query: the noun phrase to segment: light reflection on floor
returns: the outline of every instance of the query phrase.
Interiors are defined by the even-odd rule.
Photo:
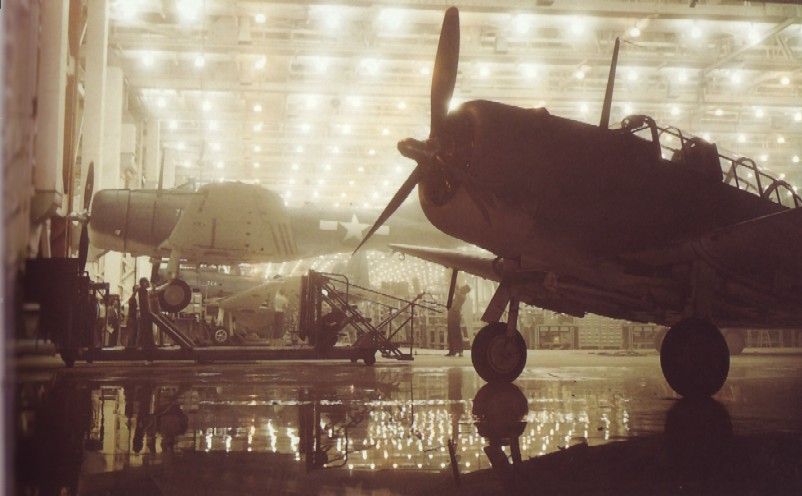
[[[461,474],[490,467],[493,454],[513,455],[518,448],[523,460],[578,444],[597,445],[616,440],[662,432],[666,412],[674,402],[662,379],[645,369],[595,367],[552,370],[529,370],[514,386],[486,387],[469,366],[418,368],[392,364],[358,369],[340,364],[275,364],[216,368],[131,369],[131,373],[59,373],[50,381],[20,382],[17,397],[18,449],[26,468],[17,473],[21,483],[47,488],[76,487],[81,476],[161,464],[178,453],[268,453],[306,473],[322,470],[369,471],[383,470],[451,473],[453,460]],[[729,382],[720,396],[736,413],[744,398],[756,396],[750,383]],[[784,428],[800,431],[799,418],[785,420]],[[40,467],[47,460],[47,471]]]

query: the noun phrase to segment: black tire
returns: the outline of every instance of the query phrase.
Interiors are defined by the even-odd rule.
[[[745,331],[738,330],[729,330],[724,333],[724,337],[731,356],[740,355],[743,351],[746,344]]]
[[[726,342],[718,328],[707,320],[696,318],[689,318],[678,323],[669,330],[664,339],[660,355],[661,369],[666,380],[673,390],[684,397],[695,398],[707,397],[716,393],[726,381],[729,369],[730,357]]]
[[[375,351],[365,355],[363,359],[365,364],[369,366],[373,366],[376,362]]]
[[[222,327],[218,327],[214,329],[211,336],[212,342],[216,345],[224,345],[228,342],[230,337],[228,331]]]
[[[512,382],[520,375],[526,365],[527,351],[525,341],[518,331],[509,339],[506,335],[507,324],[503,322],[498,322],[487,325],[480,330],[475,337],[471,349],[471,357],[474,368],[481,378],[488,382]]]
[[[174,279],[167,284],[159,288],[158,295],[158,299],[161,310],[170,313],[177,313],[184,309],[190,303],[192,295],[192,291],[188,283],[180,279]]]

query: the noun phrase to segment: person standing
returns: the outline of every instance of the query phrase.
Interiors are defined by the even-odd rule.
[[[146,351],[150,354],[155,348],[155,344],[153,336],[153,328],[149,297],[149,288],[150,284],[147,278],[142,277],[137,292],[139,308],[139,343],[142,349]]]
[[[460,325],[462,316],[461,311],[462,307],[466,301],[467,295],[470,291],[470,287],[466,284],[455,291],[451,306],[448,311],[447,318],[447,334],[449,351],[445,356],[463,356],[463,339]]]
[[[128,310],[126,326],[127,333],[126,348],[131,349],[135,348],[137,346],[138,336],[138,318],[137,314],[138,310],[137,297],[137,292],[138,288],[135,284],[133,287],[131,295],[127,302],[128,306]]]
[[[280,344],[279,340],[284,336],[285,313],[289,302],[288,298],[284,294],[283,289],[279,288],[276,292],[273,303],[274,319],[273,338]]]

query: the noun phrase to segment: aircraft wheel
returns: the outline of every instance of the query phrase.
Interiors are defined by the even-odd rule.
[[[729,351],[724,337],[716,326],[706,320],[698,318],[688,318],[673,326],[666,334],[660,353],[660,362],[664,377],[673,390],[685,397],[705,397],[713,395],[723,386],[728,374],[730,359]]]
[[[184,309],[191,301],[192,291],[188,283],[180,279],[174,279],[158,289],[158,297],[159,304],[162,310],[171,313],[177,313]]]
[[[724,333],[724,337],[731,356],[740,355],[743,351],[746,344],[745,331],[737,330],[729,330]]]
[[[479,331],[474,339],[471,349],[471,357],[474,368],[482,379],[488,382],[512,382],[519,376],[525,367],[527,355],[526,345],[520,333],[516,332],[512,337],[508,337],[506,333],[507,324],[503,322],[488,324]]]
[[[212,335],[212,339],[215,345],[223,345],[227,343],[229,339],[229,334],[227,330],[223,327],[219,327],[214,330]]]
[[[366,365],[371,366],[375,364],[376,363],[375,350],[365,355],[363,360]]]

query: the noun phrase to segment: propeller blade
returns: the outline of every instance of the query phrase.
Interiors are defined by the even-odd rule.
[[[82,226],[79,240],[78,253],[79,269],[81,274],[85,271],[88,255],[89,245],[88,228],[86,223],[83,223]]]
[[[450,7],[445,14],[442,26],[433,71],[430,97],[431,101],[431,120],[430,137],[437,136],[440,128],[448,112],[448,106],[453,94],[457,76],[460,40],[459,13],[457,7]]]
[[[411,193],[420,180],[422,174],[420,165],[417,165],[410,175],[401,186],[387,205],[381,214],[363,239],[355,249],[352,254],[357,252],[363,245],[387,220],[400,206]]]
[[[93,193],[94,185],[94,161],[90,162],[87,170],[87,174],[83,196],[83,203],[84,211],[88,212],[90,207]]]

